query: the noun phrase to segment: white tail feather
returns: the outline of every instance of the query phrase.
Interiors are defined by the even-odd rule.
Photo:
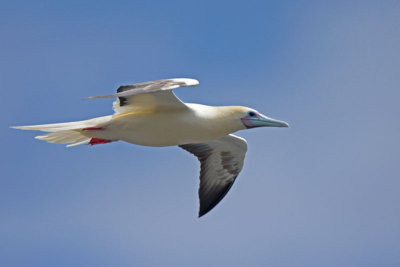
[[[79,144],[87,143],[92,139],[88,137],[81,134],[81,132],[77,130],[68,130],[66,131],[61,131],[49,133],[44,135],[34,137],[37,139],[46,141],[51,143],[60,144],[69,144],[68,146],[78,145]]]
[[[34,138],[57,144],[68,144],[67,147],[69,147],[87,143],[89,142],[91,138],[82,134],[81,129],[91,127],[96,127],[101,125],[109,121],[113,116],[105,116],[101,117],[83,121],[69,122],[64,123],[48,124],[40,125],[24,126],[20,126],[10,127],[12,128],[24,130],[36,130],[43,131],[48,133],[43,135],[37,136]]]
[[[88,127],[93,127],[98,126],[98,125],[109,121],[112,117],[113,116],[102,116],[104,117],[100,117],[92,119],[82,121],[68,122],[64,123],[46,124],[39,125],[23,126],[12,126],[11,128],[19,129],[24,130],[37,130],[47,132],[55,132],[60,131],[71,130],[80,129]]]

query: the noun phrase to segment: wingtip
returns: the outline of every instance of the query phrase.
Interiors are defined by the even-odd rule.
[[[188,79],[190,80],[189,84],[190,86],[194,86],[199,85],[199,81],[196,79]]]
[[[102,96],[91,96],[83,98],[83,100],[89,100],[98,98],[102,98]]]
[[[200,210],[202,209],[199,209],[198,216],[198,218],[200,218],[205,214]]]
[[[199,81],[196,79],[188,79],[190,80],[189,85],[190,86],[195,86],[199,85]]]
[[[209,212],[211,210],[202,210],[200,209],[198,214],[198,218],[200,218]]]
[[[185,83],[185,86],[195,86],[199,84],[199,81],[197,79],[189,78],[173,78],[175,79],[171,79],[177,82],[181,82]]]
[[[118,96],[116,94],[112,94],[110,95],[94,96],[90,96],[83,99],[86,100],[95,99],[106,98],[110,98]]]

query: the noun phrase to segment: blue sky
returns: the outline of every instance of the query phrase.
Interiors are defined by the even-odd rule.
[[[400,266],[399,106],[400,64],[400,3],[395,1],[67,1],[3,1],[0,13],[0,80],[1,114],[0,243],[0,266],[334,266]],[[197,218],[198,203],[197,192],[199,167],[196,159],[181,149],[140,147],[121,142],[91,147],[85,146],[70,148],[49,144],[33,139],[36,133],[13,130],[9,126],[71,121],[111,114],[111,100],[84,101],[84,97],[111,93],[122,84],[172,77],[190,77],[200,79],[199,87],[177,89],[176,93],[183,101],[213,105],[246,105],[272,117],[290,122],[291,129],[256,129],[237,133],[248,140],[249,148],[243,171],[227,196],[215,209],[201,219]]]

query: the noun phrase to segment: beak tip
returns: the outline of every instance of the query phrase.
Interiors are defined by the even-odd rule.
[[[278,121],[278,123],[277,127],[290,128],[290,126],[287,122],[283,121]]]

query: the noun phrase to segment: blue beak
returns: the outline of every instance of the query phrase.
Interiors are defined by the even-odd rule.
[[[248,128],[261,127],[289,127],[288,123],[267,117],[267,116],[260,114],[259,113],[257,117],[248,117],[242,118],[242,121],[244,125]]]
[[[254,126],[258,126],[263,127],[261,126],[268,127],[289,127],[289,124],[286,122],[270,118],[264,115],[260,114],[259,113],[259,118],[252,120]]]
[[[241,119],[246,128],[263,127],[289,127],[289,124],[283,121],[278,120],[270,118],[264,115],[258,113],[257,116],[247,116]]]

